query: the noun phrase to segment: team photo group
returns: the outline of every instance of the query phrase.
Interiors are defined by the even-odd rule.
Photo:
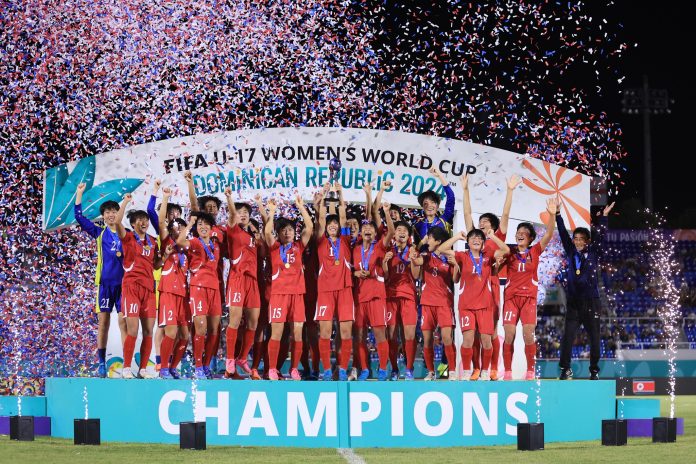
[[[315,380],[414,380],[414,362],[420,341],[427,380],[513,380],[513,356],[520,356],[527,368],[523,379],[535,380],[538,271],[545,249],[558,229],[567,265],[564,282],[568,302],[559,378],[571,379],[570,352],[577,325],[582,324],[591,337],[590,379],[598,379],[599,345],[599,235],[614,204],[607,206],[597,221],[597,232],[580,227],[569,232],[565,227],[560,199],[551,196],[539,217],[546,218],[544,233],[539,238],[532,222],[522,222],[508,235],[514,190],[524,187],[519,176],[508,178],[502,214],[484,213],[473,223],[470,189],[476,189],[466,175],[460,177],[457,194],[439,170],[429,170],[442,186],[418,195],[420,210],[408,212],[388,201],[391,182],[364,183],[365,204],[346,204],[340,182],[332,181],[314,193],[309,206],[299,194],[292,201],[256,196],[251,203],[235,201],[231,188],[225,189],[225,202],[215,196],[197,197],[192,172],[184,172],[191,208],[169,202],[174,190],[156,180],[146,211],[134,209],[132,196],[126,193],[121,202],[107,201],[99,206],[103,222],[94,223],[83,216],[81,205],[85,184],[78,185],[73,213],[81,228],[96,241],[97,261],[96,269],[98,336],[98,376],[107,377],[106,350],[112,311],[117,311],[123,354],[122,378],[182,378],[182,360],[189,350],[195,379],[213,378],[220,349],[224,358],[224,378]],[[453,230],[456,195],[462,199],[465,230]],[[524,353],[514,352],[517,325],[521,322]],[[435,366],[436,345],[442,353],[443,372]],[[147,368],[153,349],[156,354],[156,369]],[[373,373],[371,351],[376,351],[379,366]],[[504,336],[498,337],[498,322],[502,321]],[[405,369],[398,371],[400,357],[405,358]],[[501,354],[505,371],[497,371]],[[457,370],[457,348],[462,358]],[[138,336],[142,340],[135,359]]]

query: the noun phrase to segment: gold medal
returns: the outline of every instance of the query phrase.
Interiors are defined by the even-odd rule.
[[[290,268],[290,263],[285,263],[285,268]]]
[[[122,255],[123,254],[119,251],[117,251],[116,254],[117,257],[121,257]]]
[[[580,275],[581,272],[579,268],[577,271],[576,269],[576,275]]]
[[[337,266],[340,264],[339,260],[337,260],[333,263]]]

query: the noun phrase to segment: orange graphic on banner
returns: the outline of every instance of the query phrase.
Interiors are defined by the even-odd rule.
[[[569,206],[588,224],[590,224],[590,211],[569,198],[564,192],[578,185],[582,182],[582,175],[574,172],[564,167],[553,166],[557,169],[554,177],[551,169],[552,165],[546,162],[542,162],[546,173],[540,171],[527,160],[523,160],[523,166],[534,174],[544,184],[538,185],[527,178],[523,178],[523,183],[531,189],[545,196],[556,195],[561,199],[562,204],[566,207],[570,228],[575,230],[576,224],[572,212]],[[562,183],[563,176],[567,172],[574,174],[567,180]],[[540,216],[543,222],[547,216],[543,212]]]

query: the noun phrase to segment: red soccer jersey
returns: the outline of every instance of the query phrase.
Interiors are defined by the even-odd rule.
[[[351,270],[351,255],[350,238],[347,236],[340,236],[335,241],[325,236],[318,238],[317,245],[318,265],[317,292],[323,292],[334,291],[352,287]]]
[[[409,248],[407,245],[401,253],[396,246],[391,249],[394,255],[388,264],[388,276],[386,284],[386,292],[388,298],[407,298],[415,300],[415,282],[413,278],[410,266],[409,253]]]
[[[445,306],[451,308],[453,305],[453,294],[451,289],[453,280],[453,267],[445,260],[443,261],[440,256],[433,253],[426,253],[423,257],[422,274],[423,284],[421,297],[420,301],[422,305],[435,306]]]
[[[156,238],[148,235],[142,241],[133,231],[128,231],[125,237],[121,239],[124,254],[123,261],[124,274],[122,284],[124,286],[135,283],[154,292],[154,276],[153,278],[155,256],[158,252],[158,246]]]
[[[508,278],[505,287],[505,300],[510,299],[516,296],[531,297],[536,298],[538,291],[538,278],[537,274],[539,261],[542,251],[540,242],[528,249],[527,253],[521,254],[518,250],[516,246],[511,247],[511,254],[506,258],[505,267],[507,268]]]
[[[487,239],[484,244],[484,252],[493,259],[494,256],[494,252],[499,249],[495,242],[491,239]],[[498,283],[499,278],[506,278],[505,268],[503,266],[499,271],[497,275],[492,275],[490,280],[494,283]],[[507,236],[504,234],[499,229],[495,231],[495,236],[504,242]]]
[[[220,244],[217,239],[211,238],[207,250],[212,253],[213,259],[209,258],[201,238],[195,237],[189,241],[190,245],[188,250],[190,259],[189,267],[191,274],[190,285],[195,286],[214,289],[219,289],[218,264],[222,260],[221,255],[222,252]]]
[[[302,242],[298,240],[292,243],[286,251],[286,257],[285,262],[282,257],[280,241],[276,241],[270,249],[270,253],[272,266],[272,276],[271,295],[290,294],[295,294],[299,295],[305,293],[305,288],[304,271],[302,261],[302,255],[305,248]]]
[[[159,285],[159,292],[169,293],[182,296],[186,296],[187,292],[187,274],[189,262],[185,252],[178,252],[175,244],[171,237],[168,237],[162,245],[162,249],[166,249],[169,244],[174,248],[174,251],[163,264]]]
[[[228,248],[228,255],[230,258],[230,275],[235,274],[243,274],[251,277],[257,280],[258,260],[258,253],[256,239],[253,234],[248,233],[238,224],[233,227],[226,228],[226,236]]]
[[[382,261],[386,250],[382,240],[373,242],[374,246],[370,255],[370,245],[365,249],[362,242],[356,244],[353,250],[353,261],[355,270],[369,270],[370,276],[366,278],[357,278],[358,286],[358,302],[367,302],[379,298],[386,299],[386,294],[384,282],[384,273],[382,267]]]
[[[471,310],[488,309],[493,302],[490,281],[494,259],[485,251],[476,258],[472,259],[469,251],[464,252],[455,252],[455,259],[460,267],[461,272],[459,286],[461,292],[459,298],[459,310],[467,309]],[[480,265],[480,275],[477,271],[475,262]]]
[[[210,234],[211,238],[217,239],[218,243],[220,244],[221,252],[220,258],[218,262],[217,269],[219,284],[220,289],[222,290],[224,270],[224,262],[223,258],[229,257],[227,251],[228,251],[227,236],[226,232],[227,228],[225,225],[216,225],[212,227]]]

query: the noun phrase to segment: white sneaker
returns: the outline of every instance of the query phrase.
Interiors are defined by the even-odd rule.
[[[468,381],[471,379],[472,371],[470,368],[469,370],[465,370],[463,371],[461,377],[460,375],[460,380],[464,381]]]
[[[146,369],[140,369],[138,374],[139,378],[146,379],[153,379],[156,377]]]
[[[434,381],[436,378],[435,372],[431,371],[424,377],[423,381]]]
[[[456,371],[449,371],[448,380],[451,381],[458,381],[459,379],[458,375]]]
[[[129,368],[123,368],[121,378],[126,379],[131,379],[135,378],[135,377],[131,369]]]
[[[357,380],[358,376],[358,373],[357,368],[353,367],[351,370],[347,380],[349,381],[353,381]]]
[[[490,374],[488,370],[482,370],[480,374],[479,380],[482,381],[490,381]]]

